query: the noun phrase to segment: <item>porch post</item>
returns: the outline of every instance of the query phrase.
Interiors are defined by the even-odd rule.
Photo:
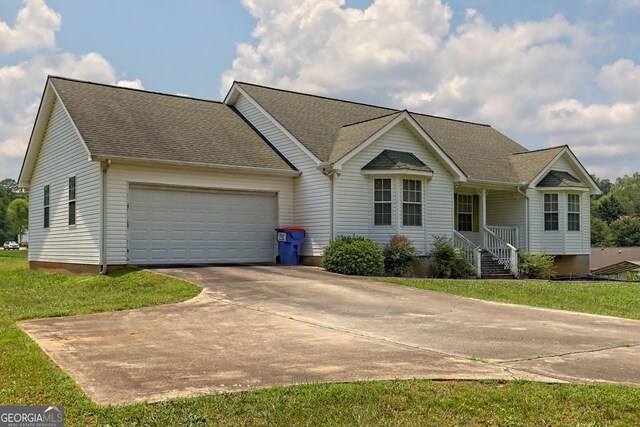
[[[486,236],[483,228],[487,225],[486,216],[486,204],[487,190],[483,188],[481,191],[480,204],[480,209],[481,213],[480,218],[480,224],[481,242],[482,248],[486,248]]]

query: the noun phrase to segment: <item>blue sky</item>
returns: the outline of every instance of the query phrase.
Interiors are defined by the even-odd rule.
[[[640,0],[565,0],[561,1],[465,0],[447,1],[431,0],[263,0],[103,1],[81,0],[3,0],[0,4],[0,166],[4,174],[16,178],[47,73],[210,99],[221,99],[234,79],[380,104],[490,124],[532,150],[568,143],[590,171],[611,178],[636,171],[640,146],[640,80]]]

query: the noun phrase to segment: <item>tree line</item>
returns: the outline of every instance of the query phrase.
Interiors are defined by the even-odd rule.
[[[20,236],[26,232],[28,224],[28,194],[18,188],[17,182],[14,179],[8,178],[0,181],[0,243],[11,240],[18,241]]]
[[[613,182],[608,179],[601,179],[595,176],[593,178],[602,190],[602,195],[591,198],[591,238],[592,246],[597,247],[619,246],[623,247],[634,246],[640,246],[640,171],[631,175],[618,178]]]

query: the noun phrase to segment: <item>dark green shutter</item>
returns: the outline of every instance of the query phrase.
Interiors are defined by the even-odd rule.
[[[457,230],[458,230],[458,201],[457,197],[458,197],[457,193],[454,193],[454,229]]]
[[[473,232],[479,232],[479,196],[474,194],[473,199]]]

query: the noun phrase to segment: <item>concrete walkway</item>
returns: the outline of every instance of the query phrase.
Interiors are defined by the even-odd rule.
[[[135,310],[20,322],[20,326],[68,373],[93,400],[101,404],[120,404],[290,384],[400,378],[468,379],[527,379],[550,382],[617,383],[640,385],[640,321],[495,303],[330,274],[311,267],[246,266],[156,269],[161,273],[176,276],[204,286],[204,292],[188,302]]]

